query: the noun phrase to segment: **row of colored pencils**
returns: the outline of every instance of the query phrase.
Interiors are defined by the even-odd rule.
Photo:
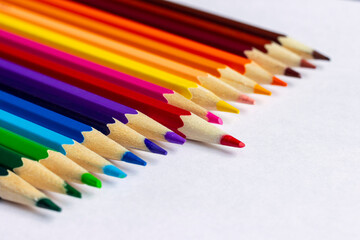
[[[0,197],[7,200],[57,211],[62,210],[40,190],[51,191],[81,198],[81,193],[69,183],[80,183],[100,188],[102,182],[91,173],[98,173],[120,178],[125,178],[127,174],[113,164],[112,160],[145,166],[146,162],[128,149],[166,155],[167,151],[158,145],[158,141],[184,145],[185,139],[240,148],[246,146],[242,142],[213,125],[223,121],[210,110],[238,113],[238,109],[226,101],[255,104],[255,100],[246,94],[258,94],[271,95],[270,91],[260,85],[270,84],[284,87],[288,84],[274,75],[301,77],[292,67],[316,68],[307,59],[330,59],[291,38],[250,25],[171,2],[159,0],[87,0],[65,1],[41,0],[0,0]]]

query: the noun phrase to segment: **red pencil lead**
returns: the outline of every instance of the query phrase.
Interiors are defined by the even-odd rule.
[[[312,68],[314,69],[317,67],[304,59],[302,59],[300,65],[302,67],[308,68]]]
[[[246,147],[245,146],[245,144],[239,140],[229,135],[225,135],[221,137],[220,144],[227,146],[235,147],[240,148]]]
[[[284,75],[289,76],[295,77],[297,78],[301,78],[301,74],[294,70],[288,67],[285,69]]]
[[[312,55],[314,59],[318,59],[330,61],[330,58],[326,56],[325,56],[317,51],[313,51]]]

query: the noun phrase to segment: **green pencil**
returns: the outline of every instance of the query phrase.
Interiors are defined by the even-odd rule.
[[[70,196],[81,198],[81,193],[74,188],[58,176],[42,165],[38,161],[33,161],[24,157],[24,155],[20,154],[0,145],[0,166],[7,169],[12,171],[20,177],[38,189],[56,192],[69,195]]]
[[[61,208],[51,201],[46,195],[39,191],[34,187],[18,176],[4,168],[0,167],[0,198],[10,201],[22,204],[31,206],[35,206],[51,210],[60,212]]]
[[[35,142],[0,127],[0,145],[22,154],[28,158],[35,160],[39,162],[48,169],[56,174],[60,177],[67,181],[81,183],[100,188],[101,186],[101,181],[88,172],[83,168],[65,156],[60,153]]]

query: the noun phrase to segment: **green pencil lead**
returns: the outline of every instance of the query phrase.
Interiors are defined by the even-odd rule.
[[[91,174],[89,173],[85,173],[81,175],[81,180],[84,184],[88,184],[87,185],[99,188],[101,188],[102,184],[101,181]]]
[[[64,188],[66,189],[66,193],[67,195],[79,198],[83,197],[82,196],[81,192],[80,192],[73,187],[67,183],[65,182]]]
[[[38,207],[47,209],[59,212],[61,212],[61,208],[59,207],[49,199],[47,198],[43,198],[41,199],[36,202],[36,206]]]

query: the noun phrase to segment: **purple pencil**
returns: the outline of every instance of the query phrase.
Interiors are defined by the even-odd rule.
[[[143,114],[135,110],[105,98],[36,72],[23,67],[0,58],[0,89],[40,105],[89,125],[100,131],[125,147],[129,147],[161,154],[166,154],[166,151],[132,129],[143,130],[157,140],[161,140],[174,143],[183,144],[185,140],[181,137],[167,128]]]

